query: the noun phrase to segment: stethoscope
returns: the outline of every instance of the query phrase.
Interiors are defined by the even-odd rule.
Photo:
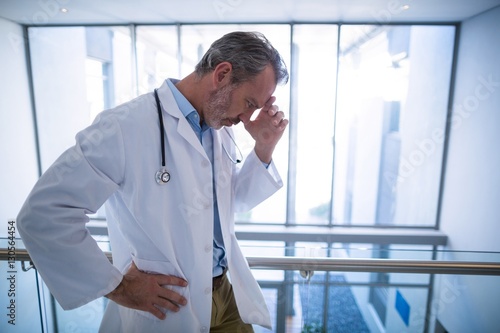
[[[155,174],[155,178],[156,182],[160,185],[166,184],[171,178],[171,174],[166,170],[165,155],[165,140],[164,133],[165,131],[160,102],[157,91],[157,88],[154,91],[157,109],[159,119],[160,129],[161,155],[161,167]],[[228,157],[232,163],[237,164],[242,162],[243,157],[241,152],[235,141],[225,126],[224,129],[236,148],[238,155],[236,159],[231,156],[223,144],[222,143],[222,147]]]

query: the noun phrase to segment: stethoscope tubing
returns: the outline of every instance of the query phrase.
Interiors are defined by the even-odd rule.
[[[161,152],[161,166],[160,170],[156,172],[155,177],[156,182],[161,185],[166,184],[170,179],[170,175],[166,168],[165,135],[165,131],[160,100],[156,88],[154,92],[156,103],[159,121],[160,136]],[[243,157],[235,141],[226,128],[225,129],[227,134],[230,138],[239,153],[240,158],[233,159],[223,144],[222,147],[228,157],[234,164],[241,163]]]
[[[162,113],[161,106],[159,99],[158,92],[157,94],[157,89],[155,89],[154,92],[159,120],[160,128],[160,133],[161,153],[161,163],[162,167],[165,167],[165,149],[164,130],[164,125]]]

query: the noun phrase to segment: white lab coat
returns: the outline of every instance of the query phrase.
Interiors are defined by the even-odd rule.
[[[158,91],[162,106],[166,141],[166,165],[172,179],[165,185],[157,185],[155,175],[161,164],[159,125],[154,95],[150,93],[101,114],[92,125],[77,135],[76,145],[65,152],[43,175],[27,199],[17,219],[19,231],[33,260],[49,289],[64,309],[72,309],[83,305],[114,290],[133,261],[143,271],[180,276],[188,281],[188,288],[175,288],[188,299],[188,304],[177,313],[168,312],[165,320],[160,320],[148,313],[121,307],[110,300],[101,325],[101,332],[208,332],[211,318],[211,302],[213,223],[212,168],[204,150],[189,124],[178,108],[169,87],[164,83]],[[232,163],[222,148],[221,143],[234,156],[234,144],[225,131],[214,131],[214,159],[215,183],[223,237],[227,255],[229,272],[240,314],[245,322],[271,328],[270,316],[261,292],[237,243],[234,230],[234,212],[248,210],[267,198],[283,185],[273,163],[266,169],[253,151],[245,160],[241,168]],[[106,201],[106,212],[113,255],[112,266],[84,226],[88,219],[86,214],[94,212]]]

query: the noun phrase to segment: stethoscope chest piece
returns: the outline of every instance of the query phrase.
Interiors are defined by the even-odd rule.
[[[165,169],[163,168],[156,172],[155,177],[156,182],[160,185],[166,184],[170,179],[170,173]]]
[[[161,166],[160,170],[156,172],[155,177],[156,182],[160,185],[166,184],[170,179],[170,173],[166,170],[165,165],[165,147],[164,134],[165,130],[163,122],[163,119],[161,111],[161,107],[156,88],[154,91],[158,114],[160,126],[160,132],[161,154]]]

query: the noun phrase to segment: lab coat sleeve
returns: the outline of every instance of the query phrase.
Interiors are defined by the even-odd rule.
[[[266,168],[257,156],[254,150],[247,156],[247,157],[242,167],[237,173],[235,184],[235,212],[245,212],[250,210],[268,198],[284,185],[273,161],[266,169]]]
[[[109,261],[90,234],[85,225],[89,219],[87,214],[95,212],[118,187],[124,172],[124,150],[120,127],[116,117],[110,114],[97,118],[93,125],[77,134],[75,146],[64,152],[44,174],[39,180],[26,200],[17,218],[18,229],[24,243],[37,269],[53,295],[64,309],[72,309],[85,304],[114,290],[121,281],[122,275]]]

